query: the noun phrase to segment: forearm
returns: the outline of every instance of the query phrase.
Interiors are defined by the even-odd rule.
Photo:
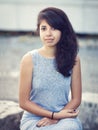
[[[79,106],[81,104],[81,100],[73,99],[71,99],[68,104],[63,108],[66,109],[72,109],[76,110]]]
[[[52,112],[45,109],[41,107],[35,103],[31,101],[27,100],[29,101],[25,101],[24,103],[21,103],[20,107],[25,110],[33,114],[40,116],[51,118],[52,114]]]
[[[75,110],[76,110],[80,104],[80,102],[81,101],[77,100],[74,99],[70,101],[60,112],[56,113],[54,113],[54,119],[58,119],[69,118],[76,117],[78,115],[79,111],[80,110],[74,111]]]

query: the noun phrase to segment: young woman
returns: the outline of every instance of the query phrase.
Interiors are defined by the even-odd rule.
[[[49,8],[44,9],[39,13],[38,18],[38,23],[37,25],[40,37],[44,47],[29,52],[24,56],[21,62],[20,72],[19,95],[19,99],[20,107],[25,110],[21,120],[21,124],[20,126],[21,130],[82,130],[82,128],[81,123],[77,116],[79,112],[78,108],[81,102],[81,75],[80,60],[78,54],[77,56],[78,50],[78,46],[76,38],[76,36],[66,14],[60,9],[52,7],[47,7]],[[71,89],[71,98],[69,101],[69,93]]]

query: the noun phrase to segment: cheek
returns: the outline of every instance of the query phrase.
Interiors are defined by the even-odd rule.
[[[58,33],[57,37],[57,41],[59,41],[61,37],[61,33]]]
[[[42,42],[44,41],[44,36],[41,32],[39,35]]]
[[[39,34],[40,38],[44,37],[43,36],[41,32]]]

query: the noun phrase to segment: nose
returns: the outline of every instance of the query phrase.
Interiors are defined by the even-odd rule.
[[[46,34],[48,36],[50,36],[52,33],[50,29],[47,29]]]

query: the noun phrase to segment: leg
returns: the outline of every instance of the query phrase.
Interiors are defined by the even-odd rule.
[[[66,118],[68,119],[63,119],[61,120],[56,124],[51,125],[43,127],[36,127],[36,125],[38,121],[39,120],[34,120],[36,121],[32,120],[29,120],[24,123],[21,128],[21,130],[82,130],[82,126],[81,123],[78,118]]]
[[[59,128],[57,129],[64,130],[82,130],[82,126],[80,120],[77,118],[69,118],[65,119],[60,120],[60,122],[59,122],[57,127]]]

